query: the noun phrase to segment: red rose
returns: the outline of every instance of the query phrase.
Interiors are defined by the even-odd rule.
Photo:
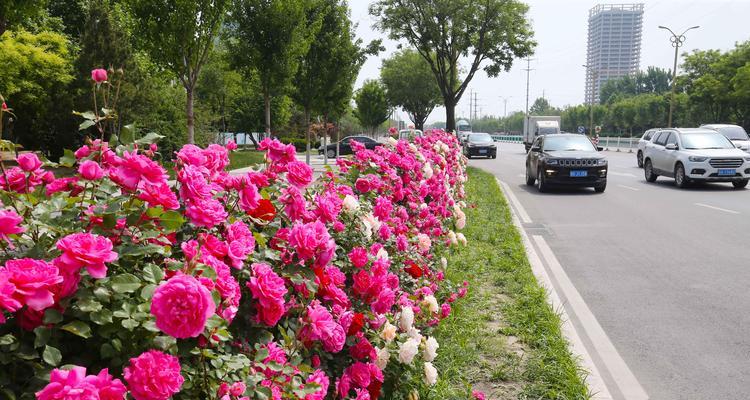
[[[415,280],[423,275],[423,271],[415,262],[411,261],[407,261],[407,266],[404,270],[411,275]]]
[[[364,325],[364,315],[361,313],[355,313],[352,320],[347,332],[347,336],[352,336],[359,332],[362,328]]]
[[[261,199],[257,208],[250,213],[251,217],[258,219],[268,222],[272,221],[275,217],[276,213],[276,209],[270,200],[266,199]]]

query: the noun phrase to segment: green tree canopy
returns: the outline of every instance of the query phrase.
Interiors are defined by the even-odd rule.
[[[547,99],[542,97],[536,99],[530,108],[529,111],[531,115],[560,115],[560,110],[551,106],[551,105]]]
[[[651,93],[660,94],[668,92],[670,89],[671,81],[670,72],[660,68],[649,66],[646,71],[639,71],[633,75],[627,75],[620,78],[611,79],[604,83],[600,91],[600,104],[607,104],[612,103],[622,98],[635,96],[641,94]]]
[[[273,97],[288,95],[301,59],[306,55],[320,27],[322,15],[315,8],[318,0],[235,0],[232,10],[232,20],[229,26],[228,43],[234,66],[246,74],[257,73],[264,102],[265,126],[266,134],[271,135],[271,101]]]
[[[476,72],[482,68],[489,77],[494,77],[504,70],[509,70],[515,58],[530,55],[536,43],[532,40],[532,31],[526,16],[528,6],[516,0],[378,0],[370,6],[370,14],[379,18],[377,26],[395,40],[405,40],[428,62],[440,89],[446,111],[447,130],[455,130],[455,107]],[[461,68],[458,60],[465,57],[469,59],[468,67]],[[466,75],[460,77],[464,70]]]
[[[0,3],[0,36],[7,30],[18,24],[25,22],[42,12],[47,2],[44,0],[2,0]]]
[[[383,61],[381,71],[381,79],[386,89],[386,93],[390,104],[402,107],[407,113],[417,129],[423,130],[425,120],[436,106],[441,104],[442,96],[429,64],[414,50],[406,49]]]
[[[372,135],[383,122],[387,121],[390,114],[390,106],[387,101],[385,88],[379,81],[373,80],[367,80],[359,90],[355,94],[354,99],[357,106],[353,113],[363,127],[369,129]]]
[[[140,47],[146,51],[154,62],[175,74],[186,90],[187,141],[192,144],[195,140],[194,101],[194,93],[202,67],[208,59],[228,5],[228,0],[127,0],[135,20],[134,28]]]

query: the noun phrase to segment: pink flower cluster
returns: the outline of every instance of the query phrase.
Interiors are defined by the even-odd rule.
[[[50,383],[41,390],[35,393],[38,400],[56,400],[60,399],[71,400],[97,399],[102,400],[122,400],[127,392],[125,385],[119,379],[115,379],[108,373],[108,369],[103,369],[96,375],[86,375],[86,367],[76,366],[69,370],[54,369],[50,374]]]

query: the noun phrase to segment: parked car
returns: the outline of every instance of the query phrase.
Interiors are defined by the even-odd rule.
[[[497,156],[497,148],[491,136],[487,133],[469,133],[463,143],[463,151],[467,158],[471,159],[472,157],[477,156],[485,157],[495,159]]]
[[[399,131],[399,139],[409,140],[413,140],[415,137],[419,137],[424,136],[424,134],[421,130],[415,129],[405,129]]]
[[[526,159],[526,184],[530,186],[536,184],[539,192],[546,192],[552,185],[583,187],[593,187],[595,191],[600,193],[605,191],[607,182],[608,161],[600,152],[601,148],[596,147],[587,136],[577,134],[556,134],[539,136],[533,142]]]
[[[731,182],[735,188],[743,188],[747,185],[750,178],[750,155],[735,147],[732,142],[723,135],[711,129],[705,128],[671,128],[661,130],[646,147],[644,153],[644,171],[645,179],[649,182],[654,182],[658,176],[666,176],[674,178],[676,186],[681,188],[693,181],[718,182]]]
[[[373,149],[378,146],[382,145],[382,143],[378,142],[371,138],[364,136],[350,136],[342,138],[338,144],[339,156],[344,155],[353,154],[350,142],[353,140],[363,144],[368,149]],[[329,158],[336,158],[337,143],[331,143],[326,146],[325,149],[321,146],[318,150],[319,154],[323,156],[324,150]]]
[[[726,137],[738,148],[746,152],[750,152],[750,138],[745,130],[741,126],[728,124],[705,124],[700,127],[705,128],[712,129],[720,133]]]
[[[647,143],[651,141],[654,136],[656,132],[659,132],[661,128],[653,128],[645,131],[643,135],[639,140],[637,146],[637,164],[639,168],[643,168],[643,152]]]

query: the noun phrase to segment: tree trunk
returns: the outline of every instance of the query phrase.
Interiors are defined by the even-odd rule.
[[[415,121],[415,129],[423,131],[424,129],[424,125],[425,119],[420,119],[417,121]]]
[[[310,142],[311,138],[310,129],[311,126],[310,121],[310,111],[309,107],[304,107],[304,111],[306,128],[306,163],[310,166],[310,156],[311,146]]]
[[[456,130],[455,111],[455,103],[452,99],[449,101],[444,101],[444,105],[446,110],[446,132],[453,132]]]
[[[266,137],[271,137],[271,101],[270,94],[266,92],[264,95],[264,101],[265,123],[265,131]]]
[[[193,94],[194,89],[193,85],[186,85],[186,106],[187,128],[187,141],[190,145],[195,143],[194,138],[194,93]]]

